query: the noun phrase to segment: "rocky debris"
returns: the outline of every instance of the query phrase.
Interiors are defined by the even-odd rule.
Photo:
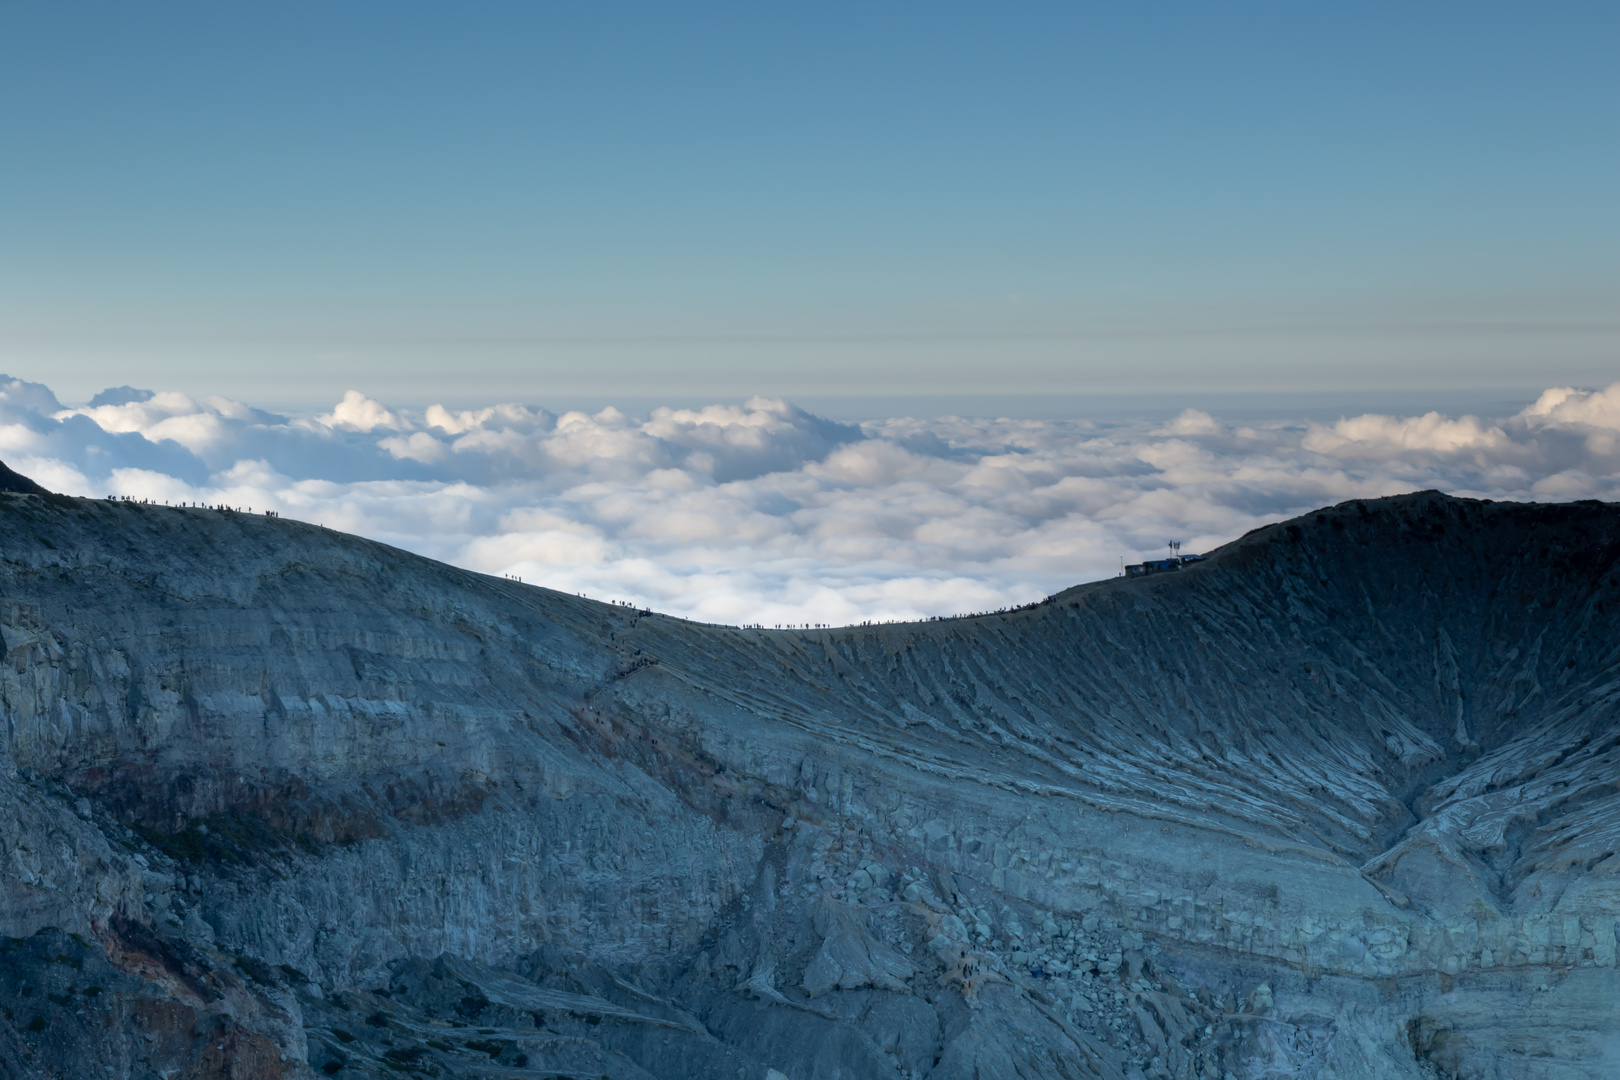
[[[824,936],[822,944],[806,968],[801,986],[813,997],[833,989],[856,990],[867,987],[904,992],[915,970],[912,964],[896,950],[873,939],[865,928],[862,917],[858,910],[834,901],[824,901],[816,910],[812,921],[816,931]]]
[[[189,948],[182,939],[161,937],[137,922],[106,927],[96,939],[46,928],[29,937],[0,939],[0,1013],[4,1020],[0,1057],[10,1075],[43,1077],[112,1075],[155,1078],[170,1075],[179,1066],[205,1075],[291,1077],[303,1074],[303,1043],[298,1015],[282,1009],[275,996],[250,985],[242,972]]]
[[[307,524],[189,508],[0,493],[0,933],[0,1075],[787,1077],[1409,1078],[1611,1076],[1619,996],[1620,511],[1604,505],[1492,505],[1429,494],[1348,504],[1257,532],[1176,574],[1082,586],[1025,611],[923,624],[784,632],[697,625],[462,572]]]

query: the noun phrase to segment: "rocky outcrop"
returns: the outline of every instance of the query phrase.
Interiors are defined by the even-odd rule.
[[[464,572],[311,525],[226,511],[0,494],[0,708],[0,934],[0,1070],[20,1075],[811,1077],[1604,1077],[1620,1074],[1620,719],[1620,510],[1603,504],[1493,504],[1426,494],[1343,505],[1253,533],[1179,572],[1082,586],[1022,611],[917,624],[800,632],[704,626]]]

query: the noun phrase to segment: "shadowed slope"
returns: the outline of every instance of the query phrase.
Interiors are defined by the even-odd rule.
[[[43,495],[51,494],[49,491],[31,479],[16,472],[0,461],[0,493]]]

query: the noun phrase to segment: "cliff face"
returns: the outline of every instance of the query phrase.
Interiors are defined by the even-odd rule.
[[[302,1075],[866,1077],[1611,1077],[1620,1074],[1620,717],[1620,510],[1606,505],[1492,505],[1429,494],[1343,505],[1252,534],[1179,573],[1081,586],[1021,612],[918,624],[787,633],[703,626],[475,575],[312,526],[227,512],[0,494],[0,706],[0,935],[0,1070],[21,1076]]]

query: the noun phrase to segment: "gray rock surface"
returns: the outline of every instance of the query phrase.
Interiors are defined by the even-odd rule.
[[[1427,494],[1347,504],[1255,532],[1179,573],[1081,586],[1021,611],[917,624],[787,632],[699,625],[465,572],[312,525],[222,511],[0,493],[0,1076],[930,1077],[1563,1078],[1620,1076],[1620,564],[1620,508],[1491,504]]]

